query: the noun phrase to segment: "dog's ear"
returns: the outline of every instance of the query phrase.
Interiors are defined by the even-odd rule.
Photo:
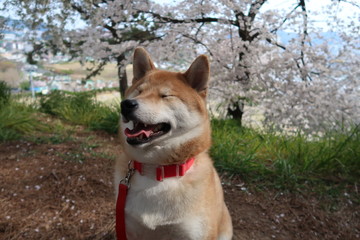
[[[206,92],[208,85],[210,70],[209,62],[207,56],[203,55],[198,56],[189,68],[184,74],[185,77],[189,85],[200,93],[204,94],[204,96],[206,96]]]
[[[139,47],[135,49],[133,59],[133,80],[132,82],[133,84],[138,80],[145,76],[147,72],[152,70],[156,69],[155,66],[146,50],[144,48],[140,47]]]

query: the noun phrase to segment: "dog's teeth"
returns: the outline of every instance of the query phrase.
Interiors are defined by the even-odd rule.
[[[156,126],[157,127],[153,130],[156,132],[160,130],[161,129],[161,125],[160,125]]]
[[[134,129],[135,126],[134,121],[130,121],[129,124],[129,128],[130,130]]]
[[[144,124],[145,129],[147,126],[147,124]]]

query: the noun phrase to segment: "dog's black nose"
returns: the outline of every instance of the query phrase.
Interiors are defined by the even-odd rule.
[[[131,113],[138,108],[139,104],[138,104],[137,100],[131,99],[127,99],[121,102],[121,111],[122,115],[126,117],[127,116]]]

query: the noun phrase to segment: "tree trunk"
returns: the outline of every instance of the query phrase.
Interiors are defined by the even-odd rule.
[[[121,98],[122,99],[124,99],[125,95],[125,92],[128,87],[127,81],[126,66],[118,65],[118,73],[119,83],[119,87]]]
[[[244,103],[241,101],[236,101],[238,102],[234,102],[228,107],[227,112],[228,116],[232,116],[230,117],[236,120],[239,121],[240,125],[242,125],[242,118],[244,111]]]
[[[125,59],[125,53],[123,53],[116,57],[118,69],[119,91],[120,90],[121,99],[124,99],[125,95],[125,91],[127,90],[128,86],[127,82],[126,65],[125,65],[123,60]]]

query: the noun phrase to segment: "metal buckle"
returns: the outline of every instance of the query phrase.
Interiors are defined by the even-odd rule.
[[[131,185],[130,182],[131,178],[133,175],[135,171],[135,170],[136,169],[131,166],[132,162],[132,160],[130,160],[128,164],[128,170],[124,178],[120,180],[120,183],[118,184],[125,184],[128,188],[129,189]]]

